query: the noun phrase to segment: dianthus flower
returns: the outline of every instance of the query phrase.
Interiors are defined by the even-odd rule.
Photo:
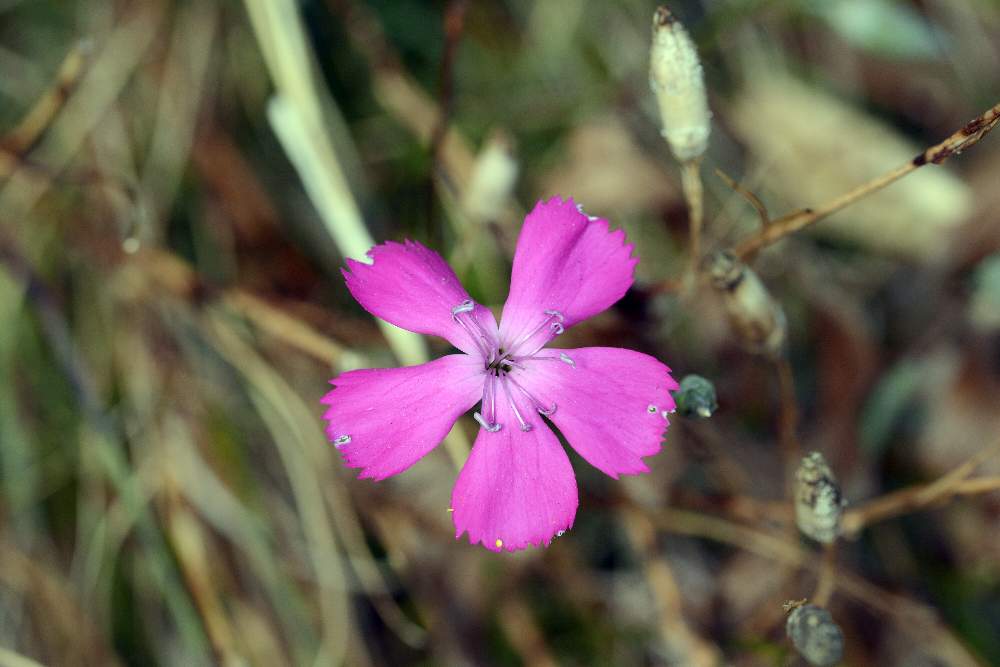
[[[607,220],[585,216],[572,200],[539,202],[525,220],[514,256],[510,290],[499,325],[490,310],[472,300],[440,255],[413,241],[379,244],[368,253],[372,264],[350,260],[344,274],[349,291],[369,313],[413,332],[443,337],[462,352],[409,368],[351,370],[331,380],[335,388],[325,396],[327,433],[349,467],[361,468],[360,477],[380,480],[404,471],[440,443],[460,416],[479,404],[474,416],[481,430],[455,484],[451,504],[457,538],[467,531],[471,542],[499,552],[546,544],[572,526],[578,504],[576,480],[567,455],[543,416],[554,424],[582,458],[612,477],[649,471],[641,458],[658,453],[674,404],[670,391],[677,388],[668,367],[646,354],[608,346],[558,350],[546,346],[568,328],[612,306],[632,284],[636,260],[622,230],[610,231]]]

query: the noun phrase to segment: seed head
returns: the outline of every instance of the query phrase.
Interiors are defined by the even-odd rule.
[[[662,125],[662,133],[676,158],[683,162],[695,159],[702,155],[706,149],[710,132],[710,114],[708,107],[702,67],[695,47],[685,29],[666,7],[659,7],[653,15],[652,42],[650,57],[650,85],[658,103]]]
[[[829,667],[840,662],[843,656],[844,640],[842,631],[827,610],[811,604],[796,606],[790,613],[786,623],[786,632],[796,648],[807,662],[818,667]]]
[[[823,543],[831,543],[838,537],[843,509],[846,504],[834,474],[820,453],[812,452],[803,459],[796,473],[795,501],[796,523],[804,535]]]
[[[728,251],[718,251],[706,256],[702,267],[716,291],[721,297],[730,325],[741,341],[750,351],[774,358],[783,351],[787,335],[787,321],[782,307],[772,296],[754,271]]]

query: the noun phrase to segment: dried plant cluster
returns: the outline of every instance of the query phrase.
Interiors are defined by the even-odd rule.
[[[972,2],[677,3],[652,14],[647,3],[442,3],[264,0],[140,0],[118,3],[0,1],[0,486],[0,665],[558,665],[1000,664],[998,503],[1000,484],[1000,192],[998,7]],[[412,239],[440,254],[474,301],[500,316],[522,220],[536,202],[556,195],[624,231],[639,261],[630,289],[613,307],[564,330],[557,348],[627,348],[669,362],[680,386],[639,417],[671,421],[663,451],[612,482],[570,452],[581,504],[573,524],[546,548],[498,555],[456,540],[450,489],[478,431],[471,413],[407,473],[373,484],[343,466],[344,432],[327,443],[320,401],[329,380],[359,369],[417,365],[453,352],[446,342],[378,322],[351,300],[339,269],[375,245]],[[375,402],[403,442],[437,416],[413,413],[398,395]],[[607,441],[622,445],[635,424],[615,424],[590,401],[586,411]],[[608,268],[592,258],[579,273],[600,284]],[[559,423],[539,411],[537,429]]]

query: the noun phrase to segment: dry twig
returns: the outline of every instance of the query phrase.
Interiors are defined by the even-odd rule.
[[[819,206],[795,211],[775,220],[736,246],[734,253],[742,259],[748,259],[761,249],[828,216],[853,203],[885,187],[904,176],[929,163],[940,164],[953,155],[958,154],[978,142],[1000,122],[1000,103],[998,103],[941,142],[928,148],[910,161],[891,170]]]
[[[659,605],[660,635],[665,647],[680,665],[709,666],[719,664],[721,657],[719,649],[695,633],[686,623],[680,591],[669,563],[657,552],[655,540],[655,528],[645,512],[629,508],[625,510],[624,516],[628,533],[636,549],[643,555],[646,578]]]
[[[842,526],[842,535],[849,537],[854,537],[867,526],[889,518],[899,516],[937,504],[942,504],[957,496],[982,494],[1000,490],[1000,476],[996,476],[968,479],[969,475],[982,463],[993,456],[1000,442],[982,450],[976,455],[936,481],[923,485],[914,486],[881,496],[844,514]]]

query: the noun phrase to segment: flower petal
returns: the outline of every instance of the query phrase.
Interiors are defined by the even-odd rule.
[[[348,288],[357,301],[370,313],[397,326],[414,332],[440,336],[468,354],[478,354],[479,346],[469,333],[453,316],[453,309],[471,299],[453,271],[440,255],[416,242],[407,240],[403,243],[389,242],[374,247],[367,253],[374,263],[369,264],[347,259],[348,268],[342,271]],[[471,313],[491,342],[495,342],[497,334],[496,321],[489,309],[477,304]]]
[[[403,471],[432,450],[447,434],[457,419],[480,400],[483,384],[484,371],[480,359],[456,353],[425,364],[401,368],[356,370],[344,373],[330,381],[336,386],[321,401],[329,406],[324,416],[328,423],[326,434],[337,447],[349,467],[362,468],[360,477],[380,480]]]
[[[522,432],[506,401],[498,402],[498,421],[504,425],[497,433],[481,429],[471,453],[456,482],[451,499],[457,539],[467,530],[471,544],[482,543],[487,549],[515,551],[534,545],[548,544],[558,532],[569,529],[573,523],[578,502],[575,476],[566,453],[551,430],[541,423],[530,431]]]
[[[545,202],[539,202],[526,218],[518,241],[513,264],[510,292],[501,317],[501,339],[508,342],[518,339],[537,325],[546,310],[558,311],[564,317],[563,324],[566,328],[604,310],[621,298],[633,282],[633,270],[639,259],[631,257],[632,245],[626,245],[624,230],[609,231],[608,220],[589,217],[580,211],[572,199],[553,198]]]
[[[677,389],[678,383],[671,377],[669,368],[651,356],[627,349],[594,347],[562,350],[544,349],[539,355],[549,359],[524,362],[527,368],[518,380],[545,405],[556,402],[556,412],[549,417],[576,451],[592,465],[614,478],[621,474],[635,474],[649,471],[641,458],[657,453],[669,422],[666,416],[676,408],[670,391]]]

